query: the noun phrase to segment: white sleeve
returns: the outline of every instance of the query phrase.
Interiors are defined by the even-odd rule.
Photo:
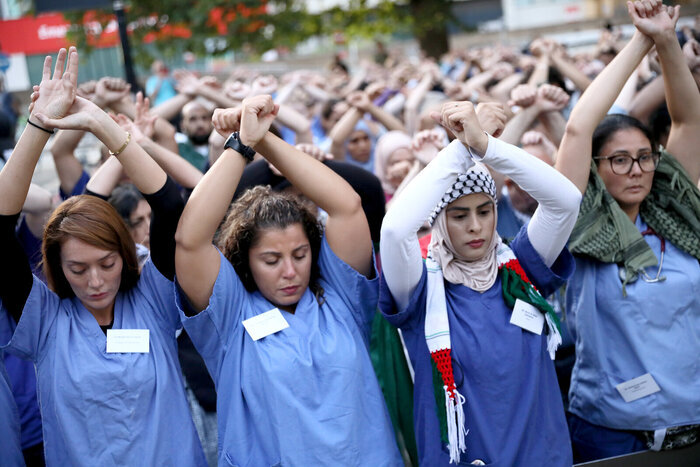
[[[405,188],[394,200],[383,221],[380,239],[380,251],[382,271],[390,291],[400,310],[405,309],[414,290],[420,280],[422,272],[422,258],[417,233],[432,211],[438,204],[442,197],[459,175],[467,171],[474,164],[465,146],[460,141],[455,140],[442,150],[435,159],[426,166]]]
[[[481,161],[510,178],[538,202],[538,206],[528,226],[528,235],[530,242],[548,267],[553,264],[566,244],[577,219],[582,195],[573,183],[554,168],[523,150],[517,147],[489,136],[487,151]]]

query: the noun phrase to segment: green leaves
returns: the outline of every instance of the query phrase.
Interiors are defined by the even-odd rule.
[[[149,64],[155,55],[171,58],[188,51],[200,56],[218,55],[237,49],[256,54],[280,46],[290,49],[299,43],[313,36],[330,36],[341,32],[346,38],[359,37],[369,38],[385,35],[405,35],[427,22],[433,25],[449,19],[449,0],[438,0],[439,8],[429,8],[430,17],[415,16],[416,2],[424,8],[432,3],[424,0],[412,0],[402,3],[386,0],[371,2],[364,0],[350,0],[347,8],[335,7],[323,12],[309,12],[303,0],[244,0],[233,3],[229,0],[200,0],[187,4],[179,0],[140,0],[129,3],[126,9],[130,39],[135,61],[143,66]],[[89,52],[105,33],[105,29],[115,16],[109,9],[87,12],[71,12],[64,15],[73,25],[68,38],[75,42],[82,52]]]

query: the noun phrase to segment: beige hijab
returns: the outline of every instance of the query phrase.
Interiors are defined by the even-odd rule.
[[[440,265],[445,279],[454,284],[461,284],[478,292],[483,292],[487,290],[495,283],[498,273],[498,266],[496,253],[502,241],[496,231],[497,219],[497,213],[495,197],[495,184],[488,170],[484,165],[477,162],[464,176],[460,176],[433,213],[430,219],[434,219],[429,253],[432,259]],[[494,220],[490,243],[486,254],[480,259],[473,261],[468,261],[457,253],[448,234],[445,208],[451,203],[463,196],[467,196],[474,193],[485,193],[494,203]]]

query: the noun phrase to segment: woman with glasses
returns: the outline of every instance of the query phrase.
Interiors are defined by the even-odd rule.
[[[567,311],[576,331],[576,358],[570,390],[570,426],[575,463],[651,448],[657,450],[681,447],[697,441],[700,418],[700,380],[698,374],[700,312],[700,194],[696,186],[700,175],[700,93],[684,59],[674,31],[680,10],[655,1],[628,3],[629,13],[637,29],[629,43],[592,83],[573,110],[557,157],[557,166],[584,194],[580,214],[569,245],[576,258],[576,271],[567,289]],[[659,154],[648,130],[638,120],[622,115],[604,116],[632,72],[655,44],[665,79],[665,92],[672,125],[666,148]]]

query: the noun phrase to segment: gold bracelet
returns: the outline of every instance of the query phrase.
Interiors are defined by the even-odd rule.
[[[126,139],[122,146],[117,150],[118,151],[113,152],[109,149],[109,154],[112,156],[116,157],[120,155],[125,149],[129,143],[131,139],[131,135],[127,130],[126,135]]]

